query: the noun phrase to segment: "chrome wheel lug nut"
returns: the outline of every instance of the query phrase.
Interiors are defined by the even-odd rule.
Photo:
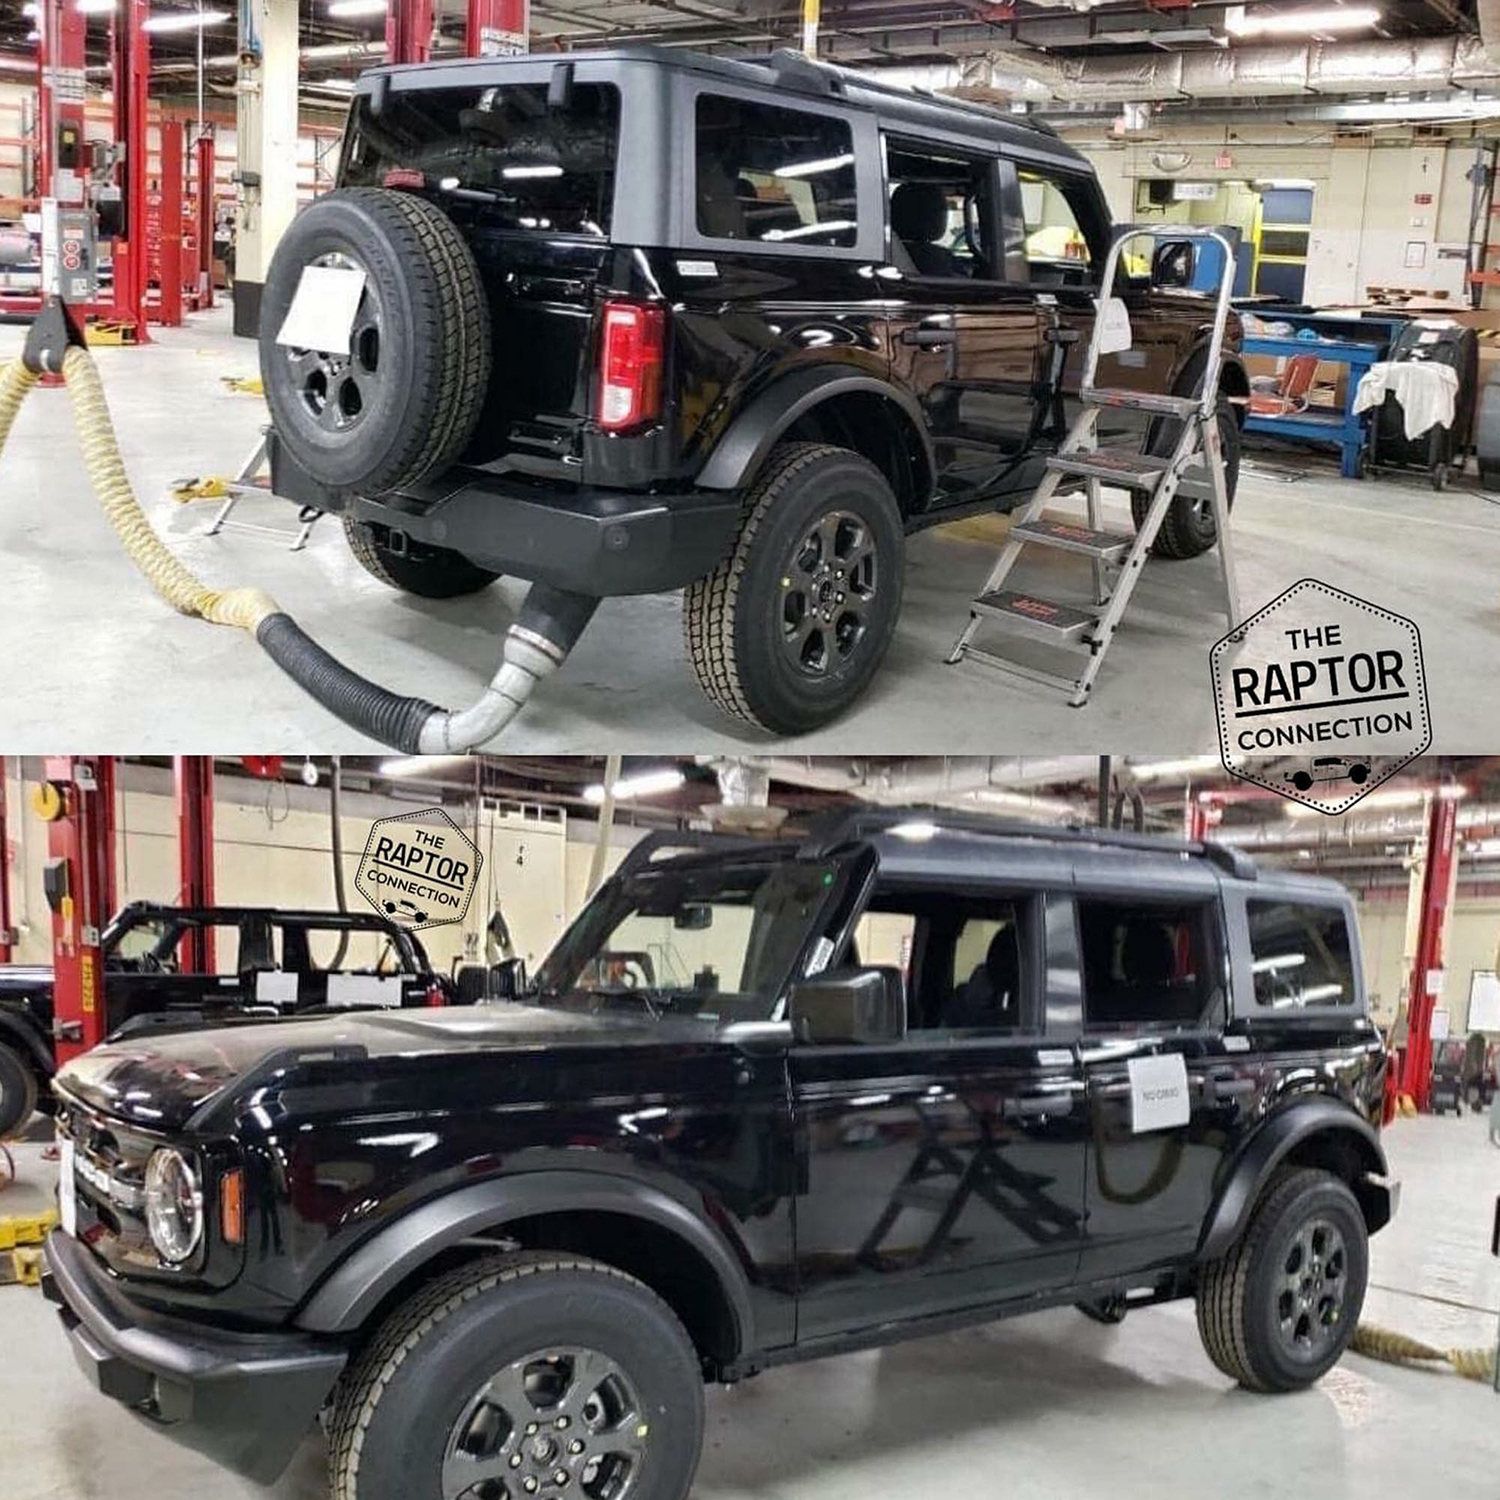
[[[564,1485],[568,1482],[569,1476],[566,1470],[560,1469],[554,1472],[553,1477],[554,1482],[559,1485]]]
[[[564,1430],[570,1425],[568,1417],[564,1415],[557,1418],[554,1425],[559,1430]]]
[[[575,1455],[581,1453],[585,1446],[582,1440],[578,1439],[574,1439],[569,1445],[568,1452]]]
[[[527,1436],[533,1435],[539,1430],[539,1424],[534,1421],[527,1424],[525,1431]]]
[[[533,1477],[528,1476],[523,1482],[523,1489],[528,1493],[534,1493],[538,1487],[538,1481]]]
[[[515,1468],[519,1467],[522,1462],[521,1454],[517,1453],[512,1455],[509,1460],[510,1467]]]

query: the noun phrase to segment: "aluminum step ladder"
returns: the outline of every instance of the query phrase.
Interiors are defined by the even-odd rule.
[[[1235,275],[1234,248],[1220,232],[1202,227],[1171,225],[1171,239],[1216,240],[1224,256],[1202,387],[1195,397],[1098,386],[1096,376],[1106,319],[1098,303],[1079,391],[1082,409],[1056,454],[1047,458],[1045,475],[1016,520],[992,572],[970,606],[970,618],[947,659],[949,665],[969,658],[1018,677],[1067,691],[1071,706],[1084,707],[1163,521],[1184,483],[1205,487],[1213,508],[1226,611],[1231,631],[1241,619],[1229,531],[1228,499],[1217,416],[1219,370]],[[1093,571],[1093,607],[1068,604],[1005,587],[1006,579],[1027,546],[1045,547],[1088,557]],[[1182,427],[1172,453],[1155,457],[1125,446],[1100,446],[1097,429],[1100,412],[1126,410],[1179,421]],[[973,644],[977,633],[987,623],[1011,634],[1080,653],[1087,657],[1076,676],[1044,671]],[[1101,490],[1107,485],[1150,495],[1150,509],[1133,536],[1104,528]],[[1165,225],[1121,227],[1106,257],[1100,287],[1115,287],[1124,246],[1132,239],[1160,237]],[[1087,523],[1046,512],[1061,487],[1073,492],[1078,481],[1084,483]]]

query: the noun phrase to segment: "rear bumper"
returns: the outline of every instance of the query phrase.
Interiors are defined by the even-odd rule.
[[[410,542],[450,549],[489,570],[596,597],[661,592],[680,588],[709,573],[729,550],[740,518],[740,496],[735,491],[697,490],[667,495],[558,485],[478,468],[458,467],[402,493],[371,499],[329,491],[291,462],[272,430],[267,434],[274,492],[301,505],[348,514],[387,527]]]
[[[44,1294],[57,1305],[79,1366],[97,1390],[122,1403],[153,1428],[252,1480],[269,1484],[283,1471],[331,1390],[347,1359],[343,1348],[304,1335],[235,1333],[138,1308],[122,1296],[80,1242],[54,1229],[45,1246]]]

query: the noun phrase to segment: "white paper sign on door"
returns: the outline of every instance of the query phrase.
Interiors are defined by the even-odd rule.
[[[1131,1131],[1136,1134],[1181,1126],[1190,1122],[1190,1103],[1187,1073],[1183,1055],[1175,1052],[1156,1056],[1132,1058],[1127,1061],[1131,1103]]]

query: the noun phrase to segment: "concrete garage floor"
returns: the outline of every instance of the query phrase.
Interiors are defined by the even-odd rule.
[[[1211,1495],[1223,1500],[1314,1492],[1328,1500],[1404,1494],[1490,1495],[1500,1466],[1500,1398],[1484,1384],[1348,1356],[1315,1388],[1293,1396],[1265,1398],[1237,1390],[1216,1371],[1201,1350],[1188,1302],[1132,1314],[1121,1327],[1102,1328],[1065,1309],[951,1335],[776,1371],[709,1396],[709,1428],[694,1500],[864,1500],[864,1496],[1003,1495],[1009,1500],[1068,1500],[1107,1494],[1120,1500]],[[198,1500],[202,1496],[320,1500],[324,1482],[323,1440],[312,1434],[272,1492],[229,1478],[206,1461],[150,1433],[82,1381],[50,1306],[30,1288],[0,1288],[0,1476],[7,1500]],[[1393,1172],[1404,1180],[1402,1209],[1392,1226],[1374,1239],[1366,1319],[1442,1346],[1493,1346],[1500,1293],[1500,1262],[1488,1256],[1488,1236],[1500,1174],[1500,1152],[1488,1144],[1482,1117],[1403,1120],[1386,1137]],[[49,1201],[52,1171],[35,1143],[19,1148],[20,1182],[0,1197],[0,1213],[28,1212]]]
[[[69,743],[236,752],[252,741],[290,751],[360,750],[370,746],[309,699],[239,633],[171,615],[132,568],[99,514],[82,468],[65,393],[39,389],[27,401],[0,462],[0,659],[8,663],[0,725],[7,752],[39,752]],[[128,470],[152,519],[186,561],[212,583],[267,587],[322,644],[367,676],[450,707],[468,706],[491,675],[525,586],[508,581],[473,599],[437,603],[400,596],[369,578],[350,557],[337,524],[325,520],[301,555],[264,536],[202,537],[215,504],[176,505],[166,491],[181,476],[233,472],[256,441],[264,404],[224,388],[222,378],[256,372],[255,347],[230,335],[227,309],[216,309],[143,349],[98,351]],[[1223,632],[1214,557],[1150,566],[1087,710],[1073,710],[1046,689],[943,660],[997,551],[970,523],[918,536],[910,545],[904,614],[883,673],[853,713],[797,745],[810,751],[911,753],[1118,747],[1173,755],[1215,744],[1206,650]],[[1420,479],[1343,483],[1330,464],[1315,462],[1295,485],[1247,474],[1236,510],[1235,536],[1245,608],[1255,610],[1300,578],[1314,576],[1415,619],[1425,639],[1435,751],[1473,750],[1493,745],[1500,713],[1480,685],[1500,645],[1500,512],[1473,491],[1434,494]],[[746,740],[699,695],[682,654],[677,596],[608,600],[561,673],[547,683],[501,743],[509,750],[550,750],[595,745],[603,728],[619,751],[743,746]],[[1046,590],[1047,576],[1082,579],[1083,560],[1052,554],[1017,583]],[[292,527],[290,505],[256,498],[239,515]],[[20,350],[25,330],[0,326],[0,360]],[[1118,494],[1111,503],[1116,524],[1128,514]]]

